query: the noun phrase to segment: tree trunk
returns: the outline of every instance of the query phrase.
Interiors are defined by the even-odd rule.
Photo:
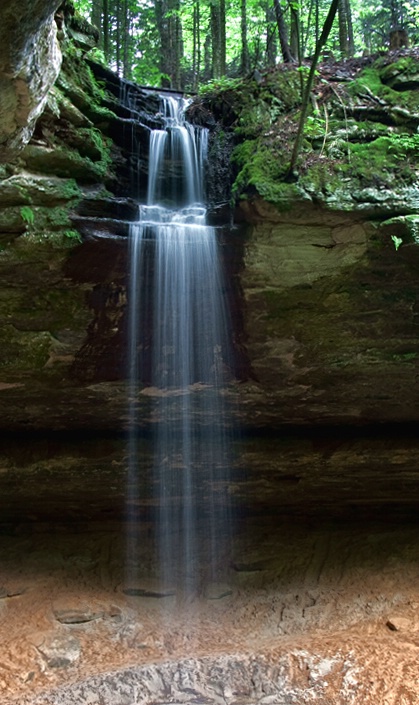
[[[192,89],[194,92],[197,90],[199,69],[198,64],[199,40],[198,36],[199,30],[199,2],[195,0],[193,7],[193,39],[192,62]]]
[[[342,59],[348,57],[348,27],[346,9],[347,9],[346,0],[338,0],[338,11],[339,33],[339,46]]]
[[[280,0],[273,0],[276,19],[278,30],[278,34],[284,63],[292,63],[293,59],[290,48],[288,43],[287,32],[282,8],[280,4]]]
[[[249,71],[249,56],[247,40],[247,13],[246,0],[241,0],[241,75],[246,75]]]
[[[203,78],[205,81],[209,80],[212,75],[212,39],[210,31],[205,37],[204,46],[204,74]]]
[[[317,65],[321,51],[329,36],[336,14],[340,0],[332,0],[320,37],[316,46],[315,52],[312,60],[309,74],[303,97],[300,116],[295,143],[293,149],[290,164],[286,178],[289,180],[295,180],[296,177],[295,170],[301,147],[305,123],[310,99],[310,95]]]
[[[292,52],[294,59],[298,59],[298,65],[300,68],[302,64],[301,41],[300,24],[298,11],[295,7],[291,5],[291,15],[292,43]],[[299,74],[300,84],[300,89],[301,97],[303,97],[304,87],[304,79],[301,70]]]
[[[98,29],[99,33],[99,47],[102,48],[103,46],[102,16],[103,12],[103,0],[92,0],[92,6],[90,18],[91,23]]]
[[[179,0],[174,0],[172,11],[172,24],[171,22],[173,57],[173,67],[172,74],[173,86],[177,89],[182,89],[182,80],[181,61],[183,54],[183,44],[182,29],[180,15],[180,4]]]
[[[103,0],[103,49],[106,60],[109,60],[110,56],[110,49],[109,26],[109,0]]]
[[[266,40],[266,62],[268,66],[275,66],[276,62],[277,51],[276,30],[275,19],[275,15],[273,7],[268,4],[265,8],[265,15],[267,31]]]
[[[312,17],[314,4],[314,0],[310,0],[310,3],[307,17],[307,21],[304,27],[302,21],[300,22],[301,42],[301,53],[303,57],[306,55],[306,51],[310,35],[312,31]]]
[[[317,46],[319,39],[319,0],[315,0],[315,46]]]
[[[167,29],[165,19],[165,5],[164,0],[155,0],[154,4],[154,8],[157,30],[158,30],[160,47],[159,56],[159,69],[162,74],[168,74],[168,64],[166,55],[168,38],[167,35]]]
[[[123,73],[123,77],[128,80],[131,76],[131,63],[130,58],[131,50],[130,52],[131,36],[131,15],[130,10],[128,6],[128,0],[124,0],[123,5]]]
[[[179,12],[179,0],[155,0],[155,10],[156,22],[159,34],[160,42],[160,70],[163,75],[164,84],[168,81],[171,87],[176,88],[180,88],[180,60],[182,43],[181,34]]]
[[[115,44],[116,46],[116,68],[118,76],[120,75],[121,63],[121,0],[118,0],[116,6],[116,40]]]
[[[299,28],[299,19],[297,10],[292,6],[290,8],[291,17],[290,30],[290,48],[292,56],[294,60],[301,59]]]
[[[226,4],[225,0],[219,0],[220,8],[220,29],[221,37],[220,35],[221,57],[220,66],[221,70],[221,74],[223,77],[226,73]]]
[[[351,59],[354,56],[355,50],[354,32],[353,28],[352,13],[350,2],[350,0],[345,0],[346,6],[346,11],[348,34],[348,55]]]
[[[225,20],[225,0],[214,0],[210,7],[211,43],[212,41],[212,78],[219,78],[225,75],[226,71],[226,43]]]
[[[201,63],[201,32],[200,28],[201,22],[200,1],[196,0],[196,19],[197,23],[196,32],[197,54],[196,59],[196,91],[198,88],[200,79]]]
[[[212,3],[210,7],[210,16],[211,38],[211,74],[212,78],[218,78],[221,76],[220,59],[221,54],[220,39],[220,16],[218,3]]]

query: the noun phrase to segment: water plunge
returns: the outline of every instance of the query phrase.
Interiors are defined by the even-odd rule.
[[[145,594],[144,578],[151,577],[157,583],[156,595],[201,593],[210,582],[222,580],[231,529],[228,487],[229,449],[228,418],[225,389],[231,367],[228,336],[229,324],[223,292],[222,270],[215,229],[206,225],[206,210],[204,204],[204,174],[208,139],[207,130],[187,123],[184,117],[185,100],[175,96],[163,96],[161,102],[160,115],[164,128],[150,131],[149,166],[147,203],[139,206],[139,217],[130,232],[130,268],[129,308],[130,414],[128,520],[129,529],[127,591],[132,594]],[[139,396],[145,393],[139,380],[148,379],[147,395],[152,399],[153,469],[152,475],[154,519],[152,526],[157,562],[148,566],[148,577],[141,551],[145,524],[141,509],[141,479],[138,475],[137,460],[138,456]]]

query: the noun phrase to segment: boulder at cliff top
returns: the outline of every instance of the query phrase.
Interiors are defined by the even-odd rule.
[[[47,100],[48,92],[57,78],[61,63],[61,53],[56,37],[56,26],[54,20],[54,13],[61,0],[18,0],[2,3],[0,9],[0,91],[2,98],[0,105],[0,154],[12,156],[14,150],[18,150],[30,140],[37,118],[41,115]]]

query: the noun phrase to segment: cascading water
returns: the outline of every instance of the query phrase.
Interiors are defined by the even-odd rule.
[[[206,210],[204,206],[204,169],[207,152],[207,130],[187,123],[184,116],[185,100],[179,97],[161,96],[160,114],[164,127],[150,132],[148,188],[146,204],[139,206],[139,220],[131,227],[130,242],[129,337],[130,381],[130,459],[128,509],[129,530],[128,553],[128,584],[135,585],[144,574],[144,566],[139,558],[144,523],[137,507],[141,502],[138,472],[138,400],[143,392],[140,380],[148,376],[147,395],[152,398],[154,517],[154,534],[158,563],[151,570],[160,583],[162,592],[199,593],[207,583],[222,579],[223,554],[231,531],[228,495],[229,452],[227,414],[224,391],[226,372],[229,366],[228,320],[224,298],[220,260],[215,229],[206,225]]]

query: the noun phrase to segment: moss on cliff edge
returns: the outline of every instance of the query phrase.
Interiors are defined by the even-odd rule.
[[[297,185],[290,185],[285,182],[299,115],[299,74],[297,69],[280,67],[264,75],[258,83],[249,79],[235,85],[234,91],[221,91],[206,103],[220,106],[226,100],[230,107],[228,128],[235,131],[237,144],[232,155],[236,170],[232,195],[238,201],[258,194],[281,210],[292,208],[294,203],[309,198],[330,208],[345,210],[369,209],[376,213],[378,199],[380,213],[404,213],[419,208],[419,191],[416,186],[419,174],[419,154],[417,90],[419,86],[419,61],[413,53],[399,58],[381,57],[373,63],[369,58],[347,63],[334,74],[330,66],[322,65],[312,97],[312,109],[306,123]],[[380,191],[389,197],[379,196]]]

